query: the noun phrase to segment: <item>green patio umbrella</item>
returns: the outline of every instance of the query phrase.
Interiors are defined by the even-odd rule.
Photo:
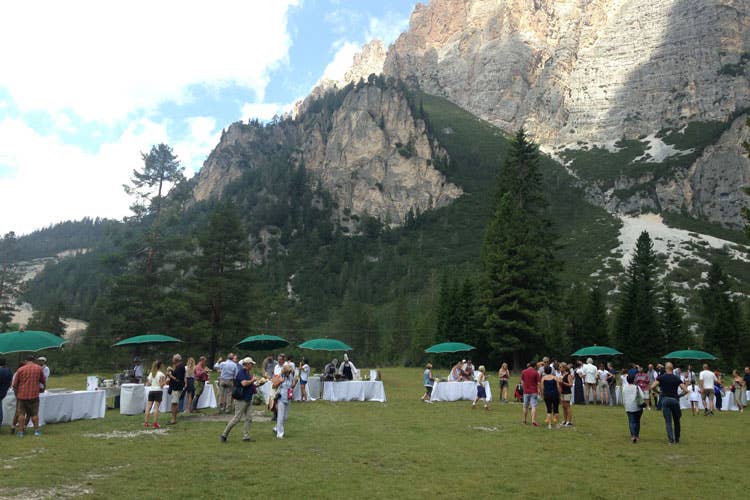
[[[172,342],[183,342],[180,340],[171,336],[156,334],[145,334],[124,339],[114,344],[113,346],[135,345],[144,344],[150,344]]]
[[[709,353],[704,351],[688,349],[684,350],[674,351],[663,356],[663,358],[668,359],[691,360],[714,360],[718,358]]]
[[[300,348],[305,349],[328,351],[348,351],[353,349],[343,342],[335,339],[321,338],[319,339],[315,339],[309,340],[299,345]]]
[[[456,342],[446,342],[444,343],[436,344],[426,349],[425,352],[434,354],[441,353],[452,353],[465,351],[469,351],[475,349],[475,347],[464,343]]]
[[[570,355],[575,357],[598,356],[610,356],[621,355],[622,353],[615,349],[609,347],[603,346],[588,346],[580,349],[572,354]]]
[[[62,338],[49,332],[39,331],[17,331],[13,332],[5,333],[0,334],[0,354],[4,354],[26,352],[37,352],[41,350],[53,348],[60,348],[66,341]]]
[[[260,351],[277,349],[289,345],[287,340],[277,336],[264,334],[246,337],[234,346],[244,349]]]

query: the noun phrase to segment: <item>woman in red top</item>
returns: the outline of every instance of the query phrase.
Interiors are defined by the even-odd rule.
[[[198,399],[199,401],[201,395],[204,390],[205,386],[209,379],[209,373],[206,367],[206,358],[202,355],[194,368],[194,378],[195,392],[192,403],[191,411],[197,411]]]

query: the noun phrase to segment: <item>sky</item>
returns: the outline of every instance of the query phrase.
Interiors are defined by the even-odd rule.
[[[142,167],[141,153],[162,142],[171,145],[190,178],[200,167],[229,123],[256,117],[264,121],[287,110],[310,91],[321,77],[342,78],[356,51],[370,39],[379,38],[389,45],[408,27],[409,16],[418,0],[189,0],[131,1],[113,0],[28,0],[0,3],[0,157],[0,235],[12,230],[21,235],[57,222],[92,217],[123,218],[131,202],[122,190],[134,170]]]

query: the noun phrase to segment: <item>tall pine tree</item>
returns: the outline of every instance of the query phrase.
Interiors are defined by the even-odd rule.
[[[683,322],[683,315],[670,290],[666,289],[662,292],[660,304],[661,314],[660,320],[661,324],[661,329],[664,345],[664,350],[667,352],[688,348],[687,335]]]
[[[629,265],[621,291],[620,307],[617,313],[615,325],[615,338],[618,348],[625,354],[625,360],[642,363],[658,358],[662,353],[664,346],[657,314],[658,297],[656,291],[656,280],[657,264],[652,242],[648,233],[644,230],[638,238],[634,255]]]
[[[736,361],[743,362],[739,358],[742,336],[742,323],[741,312],[738,304],[730,298],[730,290],[728,278],[719,264],[714,262],[709,269],[706,281],[707,286],[700,291],[700,329],[703,335],[703,347],[729,365]]]
[[[547,212],[547,205],[543,192],[537,147],[526,138],[522,128],[517,132],[499,175],[498,199],[493,217],[488,226],[482,253],[484,271],[481,292],[485,328],[489,344],[496,354],[511,352],[515,368],[520,366],[521,356],[533,353],[544,347],[539,325],[544,310],[549,308],[555,287],[556,264],[553,252],[554,238]]]

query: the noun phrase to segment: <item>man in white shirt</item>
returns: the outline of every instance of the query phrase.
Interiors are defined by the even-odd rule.
[[[584,381],[586,388],[586,402],[589,403],[595,402],[596,396],[596,389],[598,369],[593,363],[592,358],[588,358],[582,369],[584,377]]]
[[[704,407],[704,415],[714,415],[714,387],[716,380],[716,376],[709,368],[709,364],[703,364],[703,370],[700,372],[699,377],[701,390]]]
[[[135,356],[133,360],[133,377],[137,379],[140,384],[143,380],[143,367],[141,363],[140,357]]]

